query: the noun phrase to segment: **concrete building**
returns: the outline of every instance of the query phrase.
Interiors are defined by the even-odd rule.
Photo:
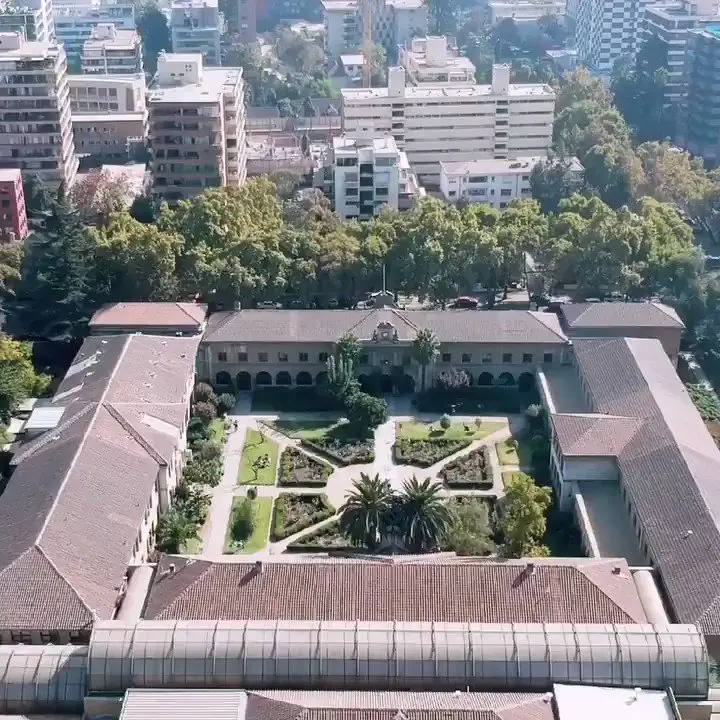
[[[134,75],[69,75],[68,79],[72,116],[72,121],[76,150],[79,155],[92,155],[101,160],[126,161],[137,149],[145,146],[148,134],[148,114],[146,104],[146,90],[144,73]]]
[[[256,42],[257,36],[258,6],[260,0],[234,0],[226,5],[225,16],[225,21],[227,24],[227,29],[229,33],[237,33],[241,41],[248,43]]]
[[[0,32],[20,32],[26,40],[47,41],[51,42],[55,40],[55,30],[52,0],[8,0],[0,4]]]
[[[532,198],[530,179],[533,170],[537,164],[543,161],[544,157],[518,157],[507,159],[493,159],[464,162],[441,162],[440,190],[444,199],[452,203],[462,200],[475,204],[485,204],[500,210],[505,209],[511,200]],[[573,157],[567,172],[567,180],[578,184],[582,182],[584,168],[577,159]]]
[[[68,88],[66,56],[62,46],[41,41],[25,41],[19,33],[0,33],[0,60],[3,70],[0,80],[0,94],[4,96],[3,107],[0,111],[0,169],[17,169],[38,174],[48,185],[56,187],[63,181],[67,187],[72,185],[78,166],[72,134],[70,101]],[[34,81],[29,85],[28,76]]]
[[[17,169],[0,170],[0,242],[22,242],[27,237],[29,232],[26,211],[21,171]]]
[[[638,48],[644,10],[654,0],[578,0],[576,8],[576,45],[581,62],[596,70],[610,73],[616,60],[622,56],[634,56]]]
[[[720,25],[688,31],[687,52],[683,80],[685,94],[681,103],[678,121],[677,143],[694,155],[702,156],[710,165],[716,165],[720,160],[720,125],[717,120],[720,115]]]
[[[84,43],[81,60],[81,68],[83,73],[92,74],[135,74],[143,72],[142,49],[141,38],[136,30],[120,29],[111,24],[103,24],[93,28],[91,38]]]
[[[404,67],[406,74],[406,81],[413,85],[422,85],[428,83],[474,85],[476,68],[468,58],[460,55],[456,47],[452,47],[445,36],[428,36],[430,37],[412,39],[408,47],[399,47],[399,64]]]
[[[76,72],[80,72],[80,60],[85,42],[92,38],[94,28],[100,25],[113,24],[117,29],[135,30],[135,5],[129,0],[84,0],[80,3],[74,4],[59,4],[63,0],[55,0],[54,10],[55,20],[55,29],[58,42],[63,43],[68,57],[68,61]]]
[[[654,42],[665,58],[668,76],[664,89],[665,102],[670,103],[680,102],[685,92],[684,73],[688,37],[690,30],[720,24],[720,14],[718,14],[718,0],[684,0],[679,3],[650,5],[645,10],[641,31],[641,42]]]
[[[464,162],[469,160],[529,156],[545,156],[551,143],[555,101],[555,93],[549,86],[541,84],[510,84],[510,66],[497,64],[493,69],[493,79],[491,85],[425,85],[406,88],[404,68],[390,68],[388,88],[342,89],[342,109],[343,129],[349,134],[372,133],[376,138],[391,134],[400,149],[405,151],[422,184],[429,190],[440,189],[440,162]]]
[[[224,22],[223,17],[218,8],[218,0],[172,0],[169,25],[171,33],[173,52],[181,54],[201,54],[205,65],[221,65],[221,38],[224,32]]]
[[[413,37],[426,35],[428,28],[428,10],[423,0],[369,0],[373,5],[373,38],[376,43],[384,46],[390,54],[394,54],[398,45],[405,46]],[[325,49],[331,56],[339,56],[359,49],[362,45],[363,27],[362,13],[359,8],[358,0],[323,0],[325,35]]]
[[[151,164],[154,196],[173,202],[193,197],[207,188],[230,185],[241,186],[246,178],[245,102],[242,68],[204,68],[201,54],[161,54],[158,61],[158,71],[148,98],[150,128]]]
[[[344,137],[334,138],[332,151],[326,158],[323,166],[316,171],[316,177],[320,176],[315,186],[320,186],[331,200],[334,210],[346,219],[370,220],[386,206],[395,209],[406,209],[425,194],[411,169],[405,153],[399,150],[392,136],[372,139]]]
[[[494,25],[506,19],[511,19],[518,23],[536,23],[542,18],[548,16],[563,18],[566,11],[566,0],[491,0],[487,5],[490,22]]]

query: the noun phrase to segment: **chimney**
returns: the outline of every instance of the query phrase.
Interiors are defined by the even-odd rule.
[[[263,573],[263,561],[259,560],[255,562],[255,570],[258,575]]]
[[[616,565],[617,566],[613,566],[612,570],[612,574],[615,575],[620,575],[622,571],[622,569],[621,567]]]
[[[388,97],[404,97],[405,93],[405,70],[401,67],[390,67],[388,71]]]
[[[527,574],[529,575],[533,575],[535,571],[535,564],[531,562],[527,564]]]

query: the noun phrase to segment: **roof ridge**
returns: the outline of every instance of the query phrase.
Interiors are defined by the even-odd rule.
[[[654,302],[649,303],[674,322],[677,323],[678,317],[674,317],[673,314],[677,315],[677,311],[670,306],[662,302]]]
[[[172,579],[176,580],[186,571],[197,563],[202,563],[205,567],[198,575],[190,580],[180,592],[174,594],[171,601],[153,613],[155,618],[172,607],[182,599],[189,590],[207,574],[217,566],[223,564],[212,561],[204,560],[186,559],[181,568],[170,575]],[[157,573],[151,585],[151,589],[162,583],[165,577]],[[151,594],[149,592],[145,602],[145,610],[147,610]],[[160,563],[158,563],[158,569],[160,569]]]
[[[538,323],[547,329],[552,333],[567,343],[569,340],[568,336],[563,332],[561,326],[559,332],[548,323],[544,322],[543,316],[547,314],[535,311],[526,310],[526,312],[532,317],[534,321]],[[548,320],[550,316],[557,318],[555,314],[547,313]]]
[[[190,303],[175,302],[174,304],[190,319],[194,322],[198,324],[198,319],[192,316],[183,306]]]
[[[137,430],[122,414],[119,410],[109,403],[102,405],[108,412],[127,432],[131,434],[133,438],[159,466],[167,466],[167,462]]]
[[[421,329],[408,318],[407,319],[406,315],[401,313],[401,311],[396,308],[390,308],[391,311],[405,322],[413,329],[417,332]],[[405,313],[408,311],[402,311]]]
[[[225,311],[224,316],[219,322],[218,325],[209,330],[208,329],[201,339],[204,341],[211,339],[213,334],[221,329],[233,318],[239,315],[243,312],[243,308],[239,310]],[[223,313],[215,313],[209,315],[209,320],[212,319],[213,315],[219,315]]]
[[[643,619],[639,620],[624,603],[622,605],[617,596],[620,593],[613,588],[603,586],[599,581],[598,574],[604,572],[606,567],[616,565],[619,559],[607,558],[598,558],[597,562],[584,565],[576,565],[572,568],[580,574],[630,619],[634,623],[648,620],[641,602],[639,599],[639,595],[628,566],[628,574],[627,579],[632,584],[639,601],[639,607],[643,614]]]
[[[352,333],[355,329],[369,318],[373,316],[378,310],[378,308],[371,308],[368,312],[353,325],[352,325],[344,332],[348,333]]]

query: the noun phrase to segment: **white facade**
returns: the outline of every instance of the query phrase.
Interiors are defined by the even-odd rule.
[[[484,204],[499,210],[504,210],[511,201],[519,199],[528,199],[532,197],[530,179],[533,169],[538,163],[543,161],[544,157],[519,157],[505,160],[479,160],[461,163],[441,163],[440,189],[444,200],[453,203],[462,200],[474,204]],[[583,167],[575,157],[568,171],[569,180],[580,183],[583,175]]]
[[[516,23],[538,22],[542,17],[547,16],[563,17],[566,12],[566,0],[493,0],[487,4],[491,23],[495,24],[507,19],[513,19]]]
[[[117,114],[138,113],[144,114],[147,112],[145,95],[146,91],[145,77],[143,73],[132,75],[103,75],[99,74],[85,75],[67,75],[71,105],[73,114],[93,114],[97,113],[111,115]]]
[[[4,99],[0,113],[0,169],[7,168],[36,173],[50,186],[57,186],[63,181],[68,188],[73,184],[78,165],[72,134],[70,101],[68,88],[66,56],[63,47],[46,42],[25,41],[19,33],[0,33],[0,63],[3,69],[0,79],[0,94]]]
[[[171,202],[194,197],[207,188],[230,185],[239,186],[245,182],[247,162],[245,132],[246,115],[242,69],[229,67],[219,68],[205,68],[200,54],[160,54],[158,61],[158,71],[148,99],[150,129],[151,161],[154,194]]]
[[[376,138],[391,134],[400,149],[405,151],[412,166],[427,189],[440,188],[440,162],[464,162],[469,160],[529,156],[546,156],[552,140],[552,129],[556,95],[551,87],[543,84],[509,84],[510,66],[496,65],[493,69],[493,82],[489,85],[429,85],[406,88],[404,68],[390,68],[388,88],[358,89],[344,89],[342,109],[343,129],[349,134],[372,133]]]
[[[663,44],[667,54],[667,81],[664,87],[664,98],[667,103],[673,103],[682,99],[686,86],[683,79],[688,34],[691,30],[713,25],[720,24],[720,14],[718,14],[718,0],[700,0],[689,2],[684,0],[683,2],[653,5],[646,8],[641,31],[641,43],[656,39]]]
[[[173,53],[202,53],[204,63],[211,65],[221,65],[221,46],[220,41],[224,31],[224,19],[218,8],[218,0],[173,0],[170,15],[170,26]]]
[[[0,32],[20,32],[26,40],[32,40],[44,42],[51,42],[55,40],[55,30],[52,0],[20,0],[15,4],[0,8]]]
[[[459,55],[457,48],[451,47],[446,36],[430,36],[421,38],[413,38],[408,48],[399,47],[399,62],[405,69],[407,81],[413,85],[421,85],[427,83],[456,84],[474,85],[476,68],[472,62],[466,57]]]
[[[627,55],[634,56],[638,48],[640,31],[645,7],[653,3],[653,0],[577,0],[576,11],[576,42],[580,60],[592,68],[602,72],[609,72],[618,58]]]
[[[91,39],[84,43],[81,61],[81,68],[83,73],[114,74],[134,74],[143,72],[142,51],[142,45],[140,37],[136,30],[116,28],[114,24],[103,24],[93,28]]]

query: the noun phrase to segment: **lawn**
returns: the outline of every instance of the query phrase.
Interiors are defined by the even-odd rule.
[[[277,463],[279,448],[277,443],[256,430],[248,430],[238,474],[238,485],[275,485]],[[264,455],[268,455],[269,462],[268,466],[259,470],[256,481],[253,466],[256,459]]]
[[[186,543],[182,549],[182,554],[195,555],[200,555],[202,552],[202,540],[198,537],[190,540]]]
[[[273,502],[272,498],[256,498],[254,501],[256,513],[253,533],[241,548],[233,539],[231,534],[234,514],[237,506],[246,499],[242,496],[234,498],[226,532],[225,546],[224,553],[229,554],[250,554],[258,552],[264,549],[268,542]]]
[[[323,438],[339,423],[335,420],[276,420],[272,424],[277,430],[291,438],[296,439],[314,440]]]
[[[500,464],[503,465],[517,465],[530,468],[533,464],[532,449],[528,441],[530,439],[526,436],[518,436],[496,444],[496,448]],[[513,441],[517,441],[517,448],[512,446]]]
[[[465,423],[456,421],[452,422],[448,429],[443,429],[439,422],[427,423],[416,421],[399,422],[396,426],[396,435],[397,439],[418,440],[480,440],[506,427],[506,423],[486,421],[479,419],[479,421]]]
[[[223,445],[226,439],[226,435],[225,420],[221,418],[217,418],[211,422],[209,426],[210,434],[210,441],[219,445]]]

